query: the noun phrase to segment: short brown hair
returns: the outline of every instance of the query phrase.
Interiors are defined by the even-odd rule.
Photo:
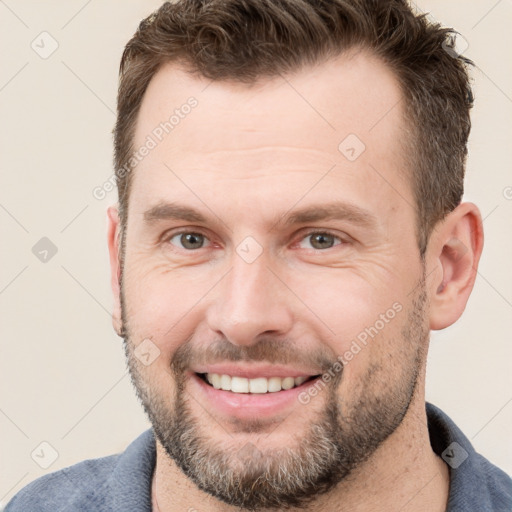
[[[132,173],[125,170],[133,150],[135,124],[144,93],[151,79],[164,63],[175,61],[185,65],[188,71],[216,81],[233,80],[250,84],[259,79],[297,70],[355,47],[366,48],[382,59],[396,73],[405,101],[404,110],[411,135],[406,156],[412,167],[412,183],[416,201],[418,244],[423,256],[431,232],[436,223],[459,204],[462,198],[467,142],[470,129],[469,111],[473,101],[467,71],[468,60],[457,55],[454,49],[454,31],[428,21],[425,15],[416,15],[405,0],[180,0],[164,3],[159,9],[141,22],[135,34],[125,47],[120,66],[120,79],[117,104],[117,120],[114,131],[114,161],[118,189],[121,226],[125,226]]]

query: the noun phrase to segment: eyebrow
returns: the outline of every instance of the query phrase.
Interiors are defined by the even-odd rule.
[[[275,219],[271,229],[273,229],[277,226],[302,224],[327,220],[344,220],[368,228],[375,227],[377,223],[377,219],[375,215],[353,204],[338,201],[321,205],[310,206],[281,215]],[[170,203],[162,202],[152,207],[148,210],[144,212],[143,216],[145,223],[150,224],[163,220],[177,220],[191,222],[207,223],[208,219],[196,209],[177,203]]]
[[[344,220],[368,228],[375,227],[377,223],[377,219],[375,215],[370,212],[350,203],[337,201],[326,204],[306,207],[296,210],[283,216],[274,226],[282,224],[288,225],[302,224],[327,220]]]
[[[192,208],[183,205],[172,203],[160,203],[144,212],[143,217],[145,222],[149,224],[162,220],[182,220],[190,222],[200,222],[205,223],[207,219],[198,211]]]

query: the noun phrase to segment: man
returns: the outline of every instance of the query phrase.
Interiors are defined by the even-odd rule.
[[[430,331],[451,326],[462,314],[473,286],[483,243],[482,222],[476,205],[461,202],[471,99],[465,60],[456,55],[450,33],[413,14],[405,1],[311,0],[185,0],[164,6],[144,21],[124,51],[121,68],[114,150],[120,204],[108,209],[110,259],[115,300],[114,328],[124,338],[128,365],[137,394],[153,426],[120,455],[84,462],[44,477],[24,488],[6,510],[233,511],[237,510],[386,511],[512,511],[512,479],[474,451],[468,439],[444,413],[425,401],[425,370]]]

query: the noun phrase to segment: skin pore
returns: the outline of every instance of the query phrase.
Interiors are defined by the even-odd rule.
[[[213,82],[187,73],[176,64],[163,65],[148,86],[137,121],[134,148],[140,147],[152,131],[191,96],[198,104],[133,170],[122,270],[119,261],[120,222],[115,206],[109,209],[109,244],[115,300],[114,325],[118,333],[123,326],[128,365],[137,392],[157,435],[157,462],[153,482],[153,508],[162,512],[180,510],[219,512],[246,510],[377,511],[445,511],[449,487],[449,469],[430,447],[425,410],[425,369],[430,329],[444,329],[461,315],[472,288],[482,245],[481,220],[476,206],[464,202],[435,228],[423,260],[417,245],[414,196],[400,141],[406,136],[400,89],[392,71],[367,52],[352,52],[287,76],[265,79],[252,86],[231,82]],[[382,315],[388,320],[321,390],[305,404],[297,400],[271,415],[260,416],[239,410],[230,415],[209,400],[193,370],[201,365],[230,361],[249,367],[262,363],[285,365],[310,375],[326,372],[364,330],[375,325]],[[159,351],[158,357],[147,367],[134,354],[135,347],[148,338]],[[344,139],[354,135],[366,146],[353,161],[337,148]]]

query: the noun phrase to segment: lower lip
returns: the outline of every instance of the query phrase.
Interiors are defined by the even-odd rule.
[[[208,409],[212,406],[217,411],[224,415],[241,419],[248,419],[257,417],[259,419],[274,416],[285,413],[295,404],[299,403],[298,396],[310,386],[315,384],[319,377],[308,381],[296,387],[286,390],[282,390],[278,392],[268,392],[264,394],[238,393],[217,389],[203,381],[196,373],[190,375],[190,381],[194,389],[198,391],[202,397],[206,400]]]

